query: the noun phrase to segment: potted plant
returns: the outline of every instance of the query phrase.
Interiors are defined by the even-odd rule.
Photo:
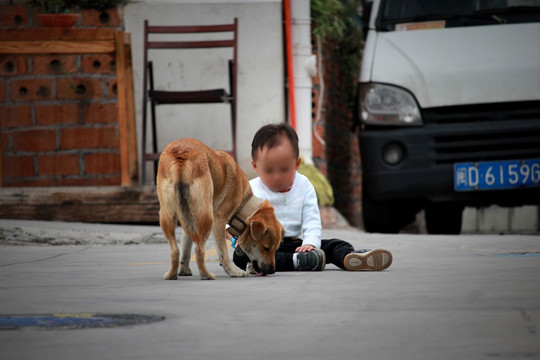
[[[38,8],[41,12],[36,15],[39,21],[43,26],[54,27],[71,27],[76,24],[81,14],[73,13],[70,7],[72,2],[68,0],[33,0],[32,2],[33,6]]]
[[[130,0],[78,0],[77,2],[81,7],[86,8],[94,8],[100,11],[120,5],[124,5],[130,2]]]
[[[108,26],[115,21],[114,19],[118,20],[118,7],[126,5],[130,0],[76,0],[81,9],[81,13],[83,21],[86,19],[99,20],[100,25]]]

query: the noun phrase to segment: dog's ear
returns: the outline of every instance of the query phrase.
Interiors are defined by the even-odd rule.
[[[264,223],[256,220],[250,223],[250,228],[251,236],[257,241],[261,239],[267,231],[267,229]]]

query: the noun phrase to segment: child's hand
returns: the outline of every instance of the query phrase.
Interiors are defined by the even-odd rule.
[[[297,248],[296,248],[295,252],[309,252],[316,249],[317,248],[309,244],[306,244],[301,246]]]

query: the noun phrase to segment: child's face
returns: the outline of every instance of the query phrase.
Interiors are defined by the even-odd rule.
[[[296,157],[292,147],[289,141],[283,141],[282,143],[270,149],[266,147],[258,150],[256,160],[251,161],[254,169],[266,186],[272,190],[278,192],[288,191],[293,184],[295,178],[295,174],[301,163],[301,159]]]

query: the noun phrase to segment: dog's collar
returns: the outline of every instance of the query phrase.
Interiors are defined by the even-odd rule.
[[[247,227],[246,220],[253,215],[263,202],[255,196],[252,196],[249,200],[245,202],[243,206],[234,214],[228,222],[229,226],[228,231],[231,235],[238,238],[245,230]]]

